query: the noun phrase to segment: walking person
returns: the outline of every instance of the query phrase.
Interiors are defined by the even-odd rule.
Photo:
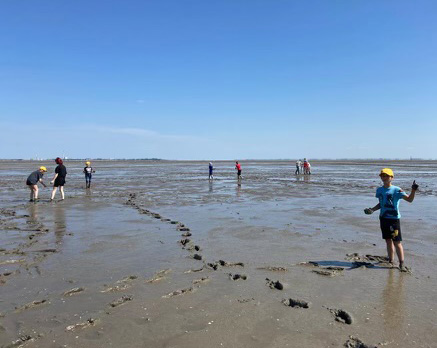
[[[213,168],[214,170],[212,162],[209,162],[209,180],[212,180],[213,178]]]
[[[237,179],[240,180],[241,180],[241,171],[242,173],[241,165],[237,160],[236,162],[235,168],[237,171]]]
[[[86,166],[83,171],[85,173],[86,187],[86,188],[90,188],[91,184],[92,174],[96,172],[95,171],[91,166],[91,162],[89,161],[87,161],[85,162]]]
[[[41,183],[45,188],[46,186],[42,180],[44,173],[48,171],[47,170],[46,167],[42,166],[39,169],[33,172],[29,175],[27,179],[26,184],[30,190],[30,202],[34,202],[38,201],[38,188],[37,183]]]
[[[299,175],[300,173],[301,161],[300,159],[296,161],[296,166],[295,175]]]
[[[388,261],[393,265],[395,249],[399,262],[399,269],[402,271],[408,271],[404,264],[404,252],[402,244],[402,238],[400,220],[399,204],[401,199],[406,201],[412,203],[415,197],[415,193],[419,186],[414,180],[411,189],[410,196],[400,188],[391,184],[394,178],[394,172],[389,168],[383,168],[380,173],[380,177],[383,185],[376,190],[376,197],[379,201],[379,203],[373,207],[364,209],[365,214],[371,214],[380,209],[380,215],[379,215],[382,237],[386,243],[388,257]]]
[[[58,187],[61,195],[61,200],[64,200],[64,186],[66,181],[65,180],[67,173],[66,167],[63,165],[63,161],[61,158],[57,157],[55,161],[58,165],[55,169],[55,175],[53,179],[50,183],[53,184],[53,189],[51,195],[51,199],[49,200],[53,201],[54,198]]]

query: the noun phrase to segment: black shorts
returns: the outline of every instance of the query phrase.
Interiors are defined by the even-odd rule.
[[[237,172],[238,176],[241,176],[241,170],[238,170],[238,174]]]
[[[64,186],[65,184],[65,178],[59,178],[59,177],[55,179],[54,183],[54,187]]]
[[[26,181],[26,185],[37,185],[33,183],[28,180]]]
[[[382,238],[385,239],[391,239],[394,241],[402,241],[401,228],[399,219],[394,219],[384,218],[380,217],[380,225],[382,233]]]

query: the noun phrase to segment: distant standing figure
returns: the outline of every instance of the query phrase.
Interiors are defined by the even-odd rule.
[[[296,168],[295,175],[301,174],[300,173],[301,161],[299,160],[297,161],[296,162]]]
[[[305,157],[304,161],[304,165],[303,163],[304,169],[304,174],[309,174],[309,168],[308,170],[309,166],[309,163]]]
[[[64,200],[64,186],[66,181],[65,180],[67,173],[66,167],[63,165],[63,161],[61,158],[57,157],[55,161],[58,165],[55,170],[55,175],[53,179],[50,183],[54,185],[53,188],[50,201],[51,200],[52,202],[54,198],[58,187],[61,195],[61,199]]]
[[[305,174],[311,174],[311,166],[308,160],[307,163],[307,168],[306,169],[307,173]]]
[[[213,168],[214,170],[212,162],[209,162],[209,180],[213,179]]]
[[[91,162],[89,161],[87,161],[85,162],[86,166],[83,171],[85,173],[86,187],[86,188],[90,188],[92,176],[92,173],[95,173],[95,171],[91,166]]]
[[[238,161],[236,161],[235,169],[237,170],[237,179],[240,180],[241,180],[241,171],[242,173],[241,167],[241,163],[240,165]]]
[[[42,180],[44,173],[48,171],[47,170],[46,167],[42,166],[39,169],[33,172],[29,175],[27,179],[26,184],[30,190],[30,202],[37,201],[38,201],[38,188],[37,183],[41,183],[45,188],[46,186]]]

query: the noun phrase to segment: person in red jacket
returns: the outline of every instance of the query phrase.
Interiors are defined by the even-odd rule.
[[[240,165],[238,161],[236,161],[235,169],[237,170],[237,179],[240,180],[241,180],[241,163]]]

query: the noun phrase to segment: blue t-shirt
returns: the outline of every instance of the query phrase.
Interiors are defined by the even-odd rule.
[[[392,185],[388,189],[383,186],[378,188],[376,192],[376,196],[379,200],[380,206],[380,217],[384,218],[395,219],[399,219],[401,216],[399,210],[399,202],[401,198],[407,195],[401,188]]]

